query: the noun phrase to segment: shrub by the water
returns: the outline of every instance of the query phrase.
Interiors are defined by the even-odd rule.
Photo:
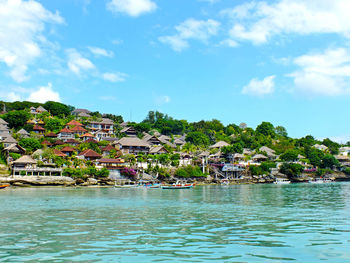
[[[201,167],[197,167],[189,165],[188,166],[180,168],[176,170],[175,175],[176,177],[185,178],[202,177],[206,176],[203,174],[200,168]]]

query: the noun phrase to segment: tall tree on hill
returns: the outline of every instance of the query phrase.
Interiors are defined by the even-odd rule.
[[[68,116],[74,108],[70,106],[57,102],[52,101],[48,101],[42,106],[53,115],[56,116]]]
[[[274,138],[275,136],[275,130],[273,125],[269,122],[262,122],[261,124],[257,126],[256,130],[256,134],[257,133],[261,134],[265,136],[271,136],[269,137]]]

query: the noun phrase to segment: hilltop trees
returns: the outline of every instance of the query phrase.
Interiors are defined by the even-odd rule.
[[[56,116],[68,116],[74,108],[61,103],[52,101],[48,101],[42,106],[53,115]]]
[[[4,119],[7,123],[8,122],[10,128],[13,128],[17,130],[25,125],[28,120],[30,119],[30,115],[27,111],[23,110],[18,110],[20,111],[12,111],[5,114]]]

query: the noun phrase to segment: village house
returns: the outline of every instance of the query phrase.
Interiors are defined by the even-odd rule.
[[[120,139],[116,144],[122,152],[124,154],[136,154],[140,152],[147,153],[149,152],[150,146],[149,144],[140,139],[136,137],[124,137]]]
[[[312,147],[317,149],[323,151],[323,152],[328,151],[328,147],[324,145],[323,145],[316,144],[312,146]]]
[[[30,136],[30,135],[26,130],[22,128],[23,129],[21,129],[16,133],[18,134],[20,138],[29,138]]]
[[[41,142],[42,145],[47,147],[51,147],[52,145],[52,143],[48,142],[50,141],[45,140]]]
[[[57,149],[53,149],[53,154],[59,157],[65,158],[66,156],[67,158],[67,155],[61,151]]]
[[[21,154],[21,155],[25,154],[26,150],[22,147],[19,145],[15,143],[12,144],[4,148],[3,151],[6,157],[10,157],[9,156],[10,153],[14,153]]]
[[[32,158],[31,156],[27,155],[23,155],[23,156],[16,160],[11,163],[11,172],[13,176],[17,175],[32,176],[40,176],[38,175],[51,176],[55,175],[61,176],[62,174],[62,170],[61,168],[41,167],[37,167],[37,161]]]
[[[156,136],[148,134],[149,133],[145,133],[144,137],[141,139],[144,141],[148,144],[152,146],[155,145],[159,145],[163,144],[161,142]]]
[[[86,129],[81,126],[75,126],[72,128],[70,128],[70,131],[75,135],[81,136],[82,135],[86,133],[87,131]]]
[[[10,133],[8,126],[3,124],[0,124],[0,133]]]
[[[37,134],[42,135],[45,133],[45,128],[44,128],[39,125],[35,124],[33,128],[33,132]]]
[[[91,149],[87,149],[83,151],[78,154],[77,157],[81,159],[93,161],[101,158],[102,156]]]
[[[348,146],[344,146],[346,147],[340,147],[339,150],[339,154],[345,156],[349,156],[350,154],[350,147]]]
[[[80,142],[74,139],[68,139],[65,141],[68,145],[69,144],[73,146],[77,146],[81,143]]]
[[[107,118],[102,118],[102,120],[100,121],[90,121],[88,127],[91,131],[93,133],[101,130],[105,131],[108,135],[113,135],[114,133],[114,125],[113,121]]]
[[[74,134],[70,129],[64,128],[59,131],[61,132],[59,132],[57,137],[60,139],[66,141],[64,140],[72,139],[74,138]]]
[[[57,138],[59,136],[55,133],[51,132],[47,134],[46,133],[45,137],[55,139],[53,138]]]
[[[169,153],[168,149],[167,151],[163,146],[155,146],[151,148],[150,149],[149,154],[155,155],[158,154],[162,154]]]
[[[1,136],[1,139],[2,137],[1,141],[3,144],[4,148],[5,148],[11,145],[12,144],[17,144],[17,141],[9,134],[8,133],[6,137],[3,137],[3,133]]]
[[[106,146],[101,149],[102,153],[103,156],[107,156],[110,155],[111,151],[117,151],[117,149],[111,145],[108,145]]]
[[[220,141],[218,142],[213,145],[209,146],[210,149],[217,148],[217,149],[221,149],[222,147],[229,146],[229,145],[228,143],[223,141]]]
[[[86,109],[76,109],[71,112],[73,114],[71,115],[80,116],[81,113],[82,115],[82,113],[89,116],[90,118],[90,115],[88,114],[92,113],[88,110]]]
[[[75,120],[71,120],[71,121],[67,123],[65,127],[68,129],[72,128],[73,127],[78,126],[83,127],[83,126],[80,122]]]
[[[137,135],[137,131],[132,127],[125,127],[119,132],[121,133],[128,137],[136,137]]]
[[[123,159],[120,159],[102,158],[98,160],[97,161],[97,165],[98,165],[105,168],[109,170],[120,170],[124,168],[125,167],[125,163]]]
[[[265,152],[267,155],[269,159],[274,159],[276,156],[275,151],[272,149],[266,146],[263,146],[259,148],[260,153],[261,152]]]
[[[85,142],[89,140],[94,138],[94,136],[93,135],[89,133],[86,133],[84,134],[79,138]]]
[[[268,157],[264,156],[266,155],[259,154],[254,155],[251,159],[254,161],[252,162],[259,163],[260,163],[264,161],[268,160]]]
[[[69,157],[73,156],[72,155],[76,150],[73,148],[69,146],[65,146],[65,147],[61,149],[61,152],[68,156]]]

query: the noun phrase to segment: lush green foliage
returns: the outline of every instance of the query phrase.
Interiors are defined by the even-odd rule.
[[[42,106],[53,115],[55,116],[59,116],[61,117],[70,115],[70,114],[73,109],[73,107],[57,102],[52,101],[48,101]]]
[[[17,111],[12,111],[5,114],[4,119],[7,123],[8,122],[10,128],[13,128],[17,130],[23,127],[30,118],[30,114],[26,111],[24,110],[21,110]]]
[[[188,178],[203,177],[206,175],[204,174],[203,174],[200,168],[196,166],[193,166],[189,165],[189,166],[178,168],[175,173],[175,176],[179,178]]]
[[[32,138],[24,138],[19,141],[19,145],[26,149],[27,152],[33,152],[38,149],[42,148],[42,146],[39,141],[38,139]]]
[[[209,137],[205,134],[201,132],[197,131],[195,132],[189,132],[186,137],[186,142],[189,142],[197,146],[208,146],[210,142]]]
[[[64,122],[63,120],[56,117],[54,118],[47,118],[45,121],[45,129],[48,131],[59,132],[64,126]]]
[[[304,169],[302,165],[293,163],[283,163],[280,168],[280,172],[288,176],[288,178],[291,178],[299,176],[303,171]]]
[[[298,159],[298,152],[295,150],[287,150],[287,151],[280,155],[280,159],[284,161],[290,162],[297,161]]]

